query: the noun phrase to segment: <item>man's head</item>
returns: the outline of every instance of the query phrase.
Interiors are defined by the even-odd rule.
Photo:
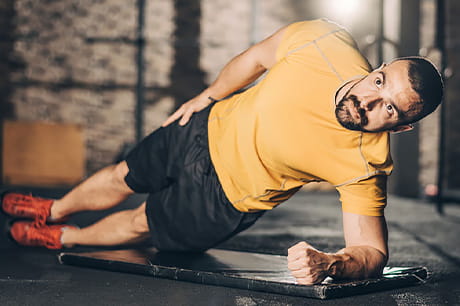
[[[441,76],[432,63],[422,57],[407,57],[396,59],[387,65],[383,64],[361,80],[356,81],[337,104],[335,112],[337,119],[341,125],[348,129],[371,132],[377,132],[389,130],[399,132],[411,129],[411,124],[421,119],[434,111],[440,103],[443,95],[443,85]]]

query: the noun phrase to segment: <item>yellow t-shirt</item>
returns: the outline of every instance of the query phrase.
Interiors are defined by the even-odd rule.
[[[327,181],[336,187],[341,196],[342,207],[345,212],[375,216],[383,215],[383,209],[386,204],[386,179],[393,167],[389,151],[389,136],[387,132],[377,133],[366,133],[345,129],[337,121],[335,115],[335,93],[348,80],[368,74],[371,68],[366,59],[362,56],[350,34],[344,28],[322,19],[291,24],[286,30],[276,54],[277,62],[258,84],[244,92],[215,104],[211,111],[208,123],[210,154],[224,192],[236,209],[246,212],[270,209],[289,198],[304,184],[313,181]]]

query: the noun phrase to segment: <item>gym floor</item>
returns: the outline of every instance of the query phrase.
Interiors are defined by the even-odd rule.
[[[294,297],[154,278],[146,276],[105,271],[59,264],[56,255],[61,251],[21,247],[11,241],[6,232],[11,219],[2,213],[0,219],[3,232],[0,238],[0,305],[202,305],[392,305],[459,305],[460,299],[460,205],[446,205],[446,214],[442,217],[437,214],[432,204],[416,200],[390,197],[386,213],[390,235],[389,240],[391,255],[389,266],[426,266],[430,272],[427,282],[422,285],[332,300],[318,300]],[[278,254],[286,254],[288,247],[303,239],[320,250],[335,251],[343,247],[340,207],[336,193],[299,192],[296,196],[264,216],[253,227],[219,246],[219,248]],[[111,211],[79,213],[71,218],[70,223],[84,226],[93,222]],[[60,197],[66,190],[44,189],[23,189],[45,197]],[[115,210],[135,207],[144,200],[144,195],[136,195],[119,205]],[[102,248],[76,247],[72,251],[82,251],[101,250]]]

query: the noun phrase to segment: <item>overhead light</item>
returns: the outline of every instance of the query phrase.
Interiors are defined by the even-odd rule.
[[[322,1],[323,8],[325,13],[332,19],[336,19],[341,21],[345,21],[349,18],[356,18],[357,12],[361,11],[362,7],[361,6],[365,5],[365,2],[361,0],[329,0],[327,1]]]

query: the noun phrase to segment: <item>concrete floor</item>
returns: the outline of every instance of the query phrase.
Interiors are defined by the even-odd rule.
[[[428,281],[423,285],[382,292],[326,301],[286,296],[160,279],[143,276],[62,265],[58,263],[56,256],[59,251],[17,246],[8,239],[5,230],[10,219],[2,214],[0,218],[3,233],[0,238],[0,305],[214,305],[425,305],[460,305],[460,205],[447,205],[445,217],[438,217],[433,206],[424,202],[391,197],[386,212],[390,234],[389,240],[391,255],[389,266],[426,266],[431,272]],[[273,211],[268,213],[251,228],[221,245],[221,248],[280,254],[285,254],[288,247],[301,240],[305,240],[321,250],[334,251],[343,247],[340,207],[336,193],[311,193],[301,192]],[[99,212],[77,214],[69,222],[84,226],[95,221],[103,215]],[[137,206],[143,199],[141,195],[131,198],[115,210]],[[58,196],[65,191],[47,190],[37,190],[43,196]],[[94,248],[77,247],[74,251],[101,250]]]

